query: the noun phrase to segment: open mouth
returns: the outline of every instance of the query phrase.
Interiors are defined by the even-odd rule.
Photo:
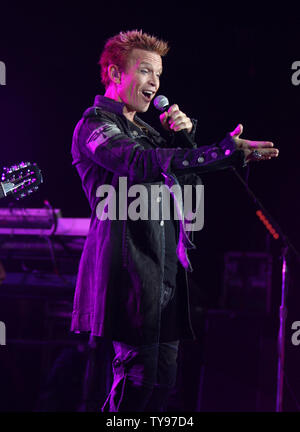
[[[146,100],[150,102],[152,97],[154,93],[153,91],[143,90],[145,91],[142,91],[143,96],[147,99]]]

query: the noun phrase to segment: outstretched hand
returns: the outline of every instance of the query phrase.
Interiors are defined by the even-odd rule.
[[[264,160],[268,160],[274,157],[277,157],[279,153],[279,150],[275,148],[273,143],[268,141],[256,141],[241,139],[240,136],[243,132],[243,128],[242,124],[239,124],[234,131],[230,132],[230,134],[234,140],[237,146],[237,148],[244,151],[245,158],[246,162]]]

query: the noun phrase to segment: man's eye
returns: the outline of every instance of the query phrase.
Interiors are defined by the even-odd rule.
[[[148,73],[148,70],[144,69],[142,69],[141,72],[144,73]]]

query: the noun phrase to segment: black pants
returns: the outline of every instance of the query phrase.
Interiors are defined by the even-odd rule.
[[[172,389],[175,385],[177,372],[177,360],[179,341],[164,343],[158,343],[149,345],[135,346],[128,345],[120,342],[113,342],[115,356],[112,363],[113,367],[113,383],[109,394],[102,408],[102,412],[120,412],[165,411],[167,407],[168,398]]]

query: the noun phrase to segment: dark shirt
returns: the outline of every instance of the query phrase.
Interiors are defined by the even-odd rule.
[[[176,286],[176,279],[178,267],[178,260],[176,252],[177,241],[176,240],[176,231],[173,219],[165,221],[165,254],[164,277],[163,287],[164,293],[164,302],[162,306],[160,334],[160,342],[167,342],[177,340],[179,337],[179,329],[180,321],[178,311],[179,304],[178,301],[178,290]]]
[[[177,245],[177,240],[175,223],[173,217],[172,205],[171,204],[170,215],[170,219],[164,220],[165,253],[164,260],[164,276],[161,297],[162,312],[161,317],[160,342],[166,342],[173,341],[179,338],[179,329],[178,331],[179,321],[177,312],[178,304],[176,285],[176,280],[178,265],[178,259],[176,251]],[[130,123],[130,130],[139,129],[134,123]],[[145,133],[147,133],[147,129],[143,129]]]

